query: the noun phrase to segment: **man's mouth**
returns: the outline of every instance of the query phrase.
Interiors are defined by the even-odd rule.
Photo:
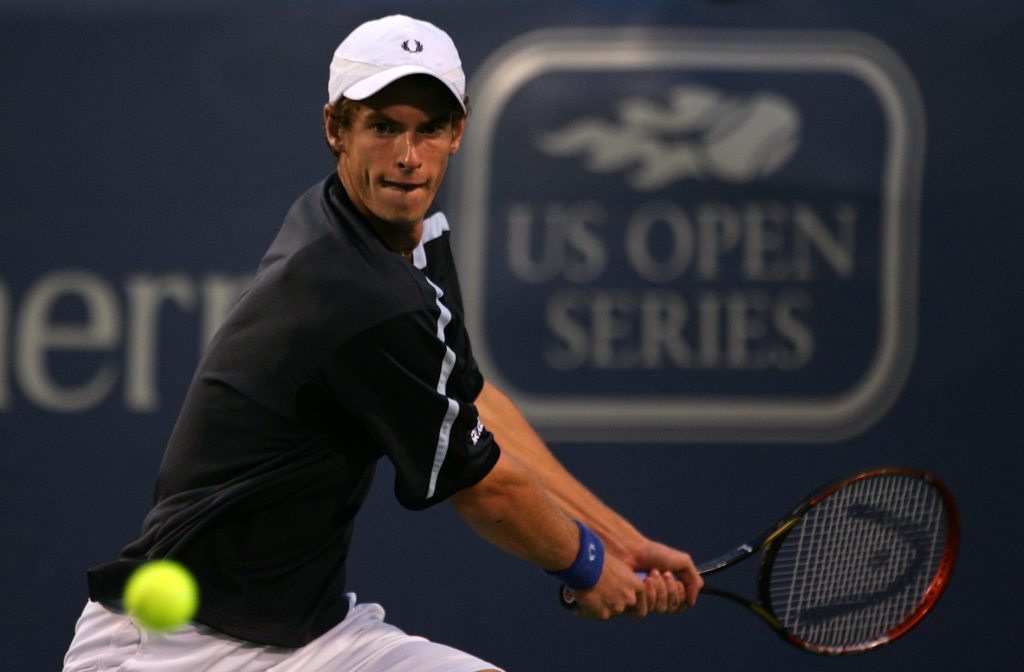
[[[425,182],[405,182],[384,180],[383,183],[386,188],[396,189],[407,192],[411,192],[416,190],[425,186]]]

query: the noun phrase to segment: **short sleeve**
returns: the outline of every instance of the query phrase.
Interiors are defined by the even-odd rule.
[[[479,389],[479,372],[466,354],[458,352],[457,340],[439,331],[437,314],[424,310],[406,313],[375,326],[347,340],[330,355],[323,368],[326,383],[340,406],[357,419],[373,442],[393,463],[396,473],[395,494],[401,505],[411,509],[423,509],[481,480],[498,460],[499,447],[481,422],[472,401]]]
[[[423,245],[422,270],[430,279],[433,284],[442,289],[447,307],[457,316],[460,323],[464,323],[464,309],[460,283],[450,243],[450,237],[447,227],[447,220],[442,217],[443,231]],[[467,379],[475,387],[471,395],[472,400],[476,398],[483,386],[483,377],[472,354],[472,348],[465,330],[451,334],[455,341],[453,345],[463,356],[466,363]]]

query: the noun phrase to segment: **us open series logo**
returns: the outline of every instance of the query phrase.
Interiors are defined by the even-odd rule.
[[[884,414],[899,394],[911,364],[916,336],[917,221],[925,126],[917,85],[898,57],[877,40],[855,33],[609,30],[574,30],[532,32],[493,54],[471,83],[473,111],[453,177],[456,250],[473,347],[485,375],[511,394],[547,438],[568,440],[703,441],[839,440],[861,432]]]

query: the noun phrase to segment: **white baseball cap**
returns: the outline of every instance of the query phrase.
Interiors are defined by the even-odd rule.
[[[431,75],[441,82],[452,92],[465,112],[465,77],[457,49],[448,34],[430,23],[401,15],[393,15],[364,23],[351,32],[337,48],[330,65],[330,76],[328,85],[329,101],[334,102],[343,96],[352,100],[364,100],[398,79],[415,74]]]

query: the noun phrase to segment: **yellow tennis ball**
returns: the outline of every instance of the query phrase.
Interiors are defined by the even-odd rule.
[[[164,631],[178,627],[191,619],[197,610],[199,598],[197,584],[188,570],[179,563],[169,560],[155,560],[142,565],[133,572],[126,585],[124,595],[124,605],[132,619],[139,625],[149,630]]]

